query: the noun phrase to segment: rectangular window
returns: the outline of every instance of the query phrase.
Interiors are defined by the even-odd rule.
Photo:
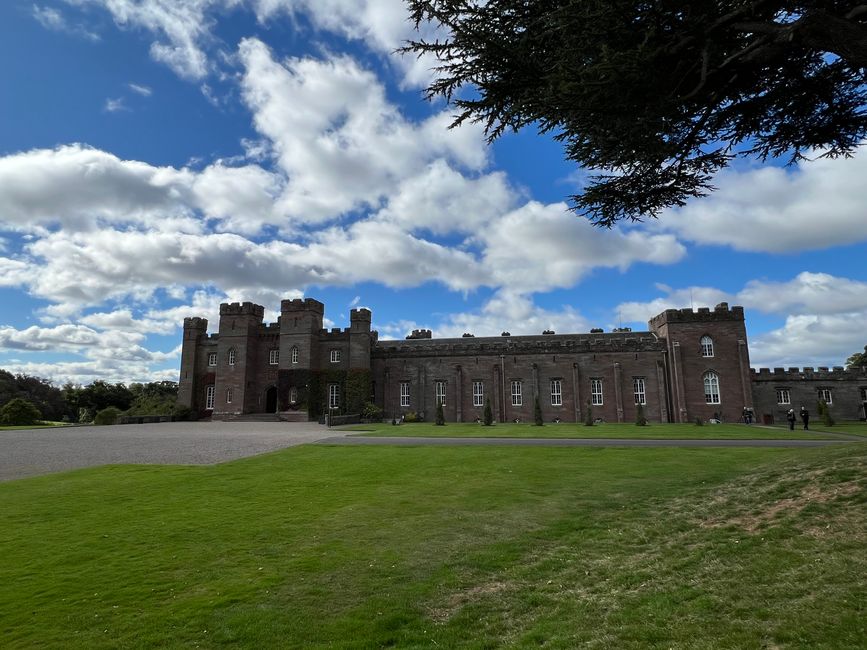
[[[646,405],[646,398],[645,377],[634,377],[633,382],[634,404],[639,405]]]
[[[512,406],[522,406],[522,382],[519,380],[512,380],[511,383],[511,390]]]
[[[269,353],[269,365],[278,365],[279,361],[279,349],[272,349]]]
[[[299,362],[299,351],[297,347],[293,347],[291,350],[291,363],[294,364],[298,364]]]
[[[229,350],[228,357],[228,365],[232,366],[235,365],[236,356],[236,352],[234,348],[233,348]]]
[[[213,410],[214,406],[215,396],[215,385],[210,385],[206,387],[205,406],[205,410]]]
[[[410,386],[409,382],[400,382],[400,407],[410,407]]]
[[[781,405],[787,405],[791,404],[790,389],[776,389],[776,393],[777,403]]]
[[[435,381],[435,405],[445,405],[446,387],[446,383],[443,381]]]
[[[820,400],[824,400],[828,404],[832,404],[832,395],[830,389],[819,389],[818,393]]]
[[[483,382],[479,381],[473,381],[473,405],[476,407],[480,407],[484,405],[484,386]]]
[[[591,378],[591,404],[595,406],[599,406],[603,405],[603,386],[601,378]]]
[[[329,384],[329,408],[334,409],[339,407],[339,384]]]
[[[562,398],[561,379],[551,379],[551,406],[562,406]]]
[[[340,362],[340,350],[331,350],[330,355],[330,362],[332,363],[336,363]]]
[[[861,400],[863,401],[867,401],[867,388],[861,388],[860,390],[861,396]]]
[[[226,402],[228,403],[232,403],[233,399],[233,387],[228,387],[226,393]]]
[[[208,356],[208,366],[212,367],[217,365],[217,354],[215,353],[210,353]]]

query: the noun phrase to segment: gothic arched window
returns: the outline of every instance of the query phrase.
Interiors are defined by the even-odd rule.
[[[703,377],[705,397],[706,403],[711,404],[720,404],[719,376],[713,372],[706,372]]]
[[[701,338],[700,343],[701,349],[701,353],[703,357],[714,357],[714,346],[712,338],[706,335]]]

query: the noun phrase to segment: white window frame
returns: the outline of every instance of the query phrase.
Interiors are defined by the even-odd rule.
[[[446,381],[435,381],[435,405],[439,406],[440,405],[445,406],[446,402]]]
[[[473,381],[473,403],[474,407],[480,407],[484,405],[484,383],[481,381]]]
[[[776,396],[777,404],[782,405],[791,405],[791,398],[790,389],[786,388],[777,388],[776,391]]]
[[[511,380],[511,396],[512,406],[523,406],[522,391],[522,380]]]
[[[706,404],[721,404],[719,375],[712,371],[708,371],[703,376],[703,380]]]
[[[708,335],[703,335],[700,340],[701,354],[705,358],[714,357],[714,343],[712,338]]]
[[[400,401],[399,403],[401,407],[409,407],[411,404],[410,400],[411,398],[410,382],[399,382],[399,393]]]
[[[633,384],[634,404],[643,406],[646,405],[646,381],[644,377],[633,377]]]
[[[293,386],[289,390],[289,400],[290,404],[295,404],[298,400],[298,392],[297,387]]]
[[[333,363],[339,363],[341,358],[340,350],[338,349],[332,349],[330,352],[330,362]]]
[[[208,367],[215,367],[217,364],[217,352],[213,352],[208,354]]]
[[[297,346],[292,346],[290,353],[290,359],[292,364],[299,364],[299,350]]]
[[[832,393],[831,389],[823,388],[818,390],[818,398],[825,401],[825,403],[829,405],[833,404],[832,397]]]
[[[279,349],[271,349],[269,352],[269,365],[279,365]]]
[[[550,379],[551,395],[551,406],[562,406],[562,381],[559,379]]]
[[[228,365],[230,366],[234,366],[236,361],[236,352],[235,348],[231,348],[228,352]]]
[[[226,390],[226,402],[227,404],[231,404],[233,400],[233,387],[228,387]]]
[[[335,383],[329,385],[328,401],[329,409],[334,409],[339,408],[339,404],[340,394],[339,384],[333,384]]]
[[[600,406],[604,405],[603,382],[602,378],[590,378],[591,388],[591,406]]]
[[[215,401],[215,384],[211,384],[206,387],[205,396],[205,410],[213,410]]]

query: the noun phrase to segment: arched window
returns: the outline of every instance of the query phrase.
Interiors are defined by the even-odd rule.
[[[231,348],[228,353],[228,365],[232,366],[235,365],[236,357],[236,352],[234,348]]]
[[[298,364],[299,362],[299,351],[297,347],[293,346],[291,350],[291,363],[294,364]]]
[[[701,349],[701,353],[703,357],[714,357],[714,346],[712,338],[706,335],[701,338],[700,343]]]
[[[719,378],[717,374],[713,372],[706,372],[703,377],[706,403],[711,404],[720,404]]]

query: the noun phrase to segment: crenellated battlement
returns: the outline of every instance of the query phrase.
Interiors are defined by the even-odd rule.
[[[292,312],[311,311],[323,315],[325,307],[323,303],[317,300],[310,298],[304,299],[287,299],[281,301],[281,313]]]
[[[432,339],[432,331],[429,329],[415,329],[410,334],[405,337],[407,340],[426,339]]]
[[[721,302],[712,309],[703,306],[695,310],[690,308],[676,309],[668,309],[649,320],[650,329],[658,329],[666,324],[675,323],[700,323],[726,321],[744,321],[744,310],[742,306],[729,306],[727,302]]]
[[[828,381],[851,380],[867,378],[867,367],[847,369],[840,366],[831,368],[827,367],[806,367],[800,368],[796,367],[782,368],[784,367],[750,369],[751,381],[775,381],[779,382],[790,381]]]
[[[366,308],[354,308],[350,310],[350,321],[371,321],[372,317],[372,314],[370,310]]]
[[[236,303],[224,303],[220,305],[220,316],[252,316],[260,318],[264,317],[264,307],[250,302]]]
[[[206,331],[208,326],[208,319],[201,317],[185,317],[183,323],[183,328],[186,330],[197,330]]]

